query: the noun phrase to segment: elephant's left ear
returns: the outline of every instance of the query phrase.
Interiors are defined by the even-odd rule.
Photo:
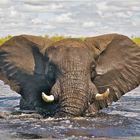
[[[135,88],[140,84],[140,47],[139,47],[133,42],[128,38],[117,38],[113,40],[99,56],[96,61],[96,71],[97,75],[94,79],[93,81],[97,87],[100,93],[103,93],[108,87],[110,90],[110,94],[108,98],[102,101],[95,101],[95,105],[97,109],[100,109],[107,106],[108,104],[118,100],[122,95]]]

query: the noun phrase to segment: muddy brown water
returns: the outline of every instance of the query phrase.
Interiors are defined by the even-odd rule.
[[[60,118],[56,119],[52,118],[43,118],[39,115],[31,111],[29,112],[24,111],[20,111],[18,107],[19,103],[20,96],[16,93],[10,90],[9,86],[5,85],[0,80],[0,140],[7,140],[11,139],[15,140],[28,139],[37,139],[44,140],[49,139],[80,140],[94,139],[101,140],[114,140],[118,139],[125,140],[140,140],[140,87],[137,88],[128,93],[124,96],[117,102],[112,105],[106,109],[104,109],[99,113],[92,117],[88,117],[82,118],[83,117],[75,118]]]

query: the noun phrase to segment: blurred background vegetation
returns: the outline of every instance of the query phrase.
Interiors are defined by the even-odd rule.
[[[9,40],[9,39],[13,37],[10,35],[8,35],[8,36],[0,38],[0,45],[1,45],[5,42]]]
[[[132,38],[133,41],[139,46],[140,46],[140,38]]]
[[[66,38],[71,37],[69,36],[57,35],[51,36],[45,35],[41,37],[52,39],[50,40],[53,40],[55,42],[63,39]],[[8,35],[8,36],[0,38],[0,45],[1,45],[5,42],[9,40],[9,39],[13,37],[12,35]],[[132,38],[133,41],[139,46],[140,46],[140,38],[138,37],[136,38]],[[84,40],[84,37],[78,37],[82,40]]]

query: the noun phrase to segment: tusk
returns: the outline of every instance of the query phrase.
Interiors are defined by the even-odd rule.
[[[45,102],[49,103],[47,102],[53,102],[54,100],[54,96],[52,95],[46,95],[43,91],[42,94],[42,98]]]
[[[110,92],[109,88],[107,88],[107,89],[104,93],[100,94],[96,94],[95,98],[97,99],[95,100],[103,100],[109,96]]]

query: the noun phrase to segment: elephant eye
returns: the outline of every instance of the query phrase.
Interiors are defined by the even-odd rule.
[[[92,72],[92,70],[95,70],[96,66],[96,64],[93,60],[90,66]]]
[[[91,70],[95,70],[96,66],[94,63],[91,67]]]
[[[91,81],[92,79],[93,81],[96,76],[96,64],[94,63],[93,62],[90,69],[91,71]]]

